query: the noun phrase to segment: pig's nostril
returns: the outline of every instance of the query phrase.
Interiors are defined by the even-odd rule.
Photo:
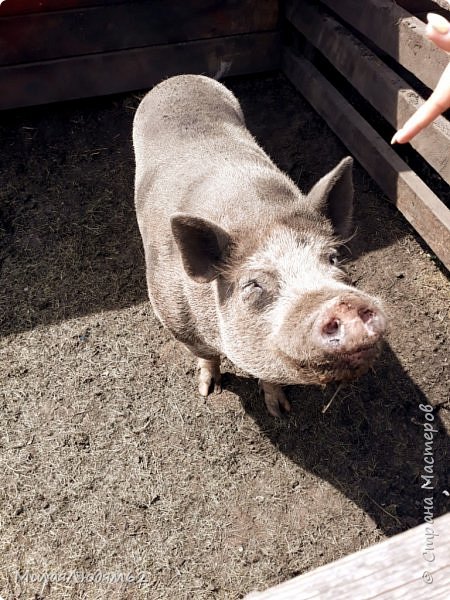
[[[332,319],[324,326],[322,330],[324,334],[328,335],[332,335],[336,334],[339,330],[340,326],[340,322],[338,319],[334,318],[335,319]]]
[[[367,308],[363,308],[363,309],[358,310],[358,314],[364,324],[368,322],[374,317],[374,313],[375,314],[373,310]]]

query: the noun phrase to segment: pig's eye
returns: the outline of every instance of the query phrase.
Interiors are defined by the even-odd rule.
[[[244,300],[251,300],[253,301],[262,297],[263,293],[263,289],[261,285],[254,279],[245,282],[242,286],[242,296]]]
[[[330,264],[334,266],[338,265],[339,261],[338,253],[337,252],[333,252],[329,254],[328,259]]]
[[[246,278],[241,281],[241,298],[249,310],[262,311],[266,309],[276,297],[277,289],[277,281],[274,274],[266,272],[262,272],[260,273],[248,273]]]
[[[243,290],[247,292],[250,292],[256,290],[261,290],[262,288],[260,284],[254,279],[247,281],[243,286]]]

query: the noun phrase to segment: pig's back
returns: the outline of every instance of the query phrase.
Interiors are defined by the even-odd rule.
[[[166,80],[150,91],[140,104],[134,120],[133,136],[136,158],[136,204],[138,215],[151,210],[154,217],[166,222],[171,213],[178,211],[190,212],[218,221],[226,227],[231,219],[232,225],[236,226],[236,201],[239,205],[239,213],[244,220],[261,213],[260,200],[257,189],[252,184],[253,180],[273,179],[293,193],[298,192],[290,179],[281,173],[258,145],[246,127],[239,102],[229,90],[214,80],[203,76],[183,75]]]
[[[184,186],[192,188],[193,182],[202,172],[206,173],[210,172],[211,166],[219,164],[225,155],[229,158],[235,154],[238,138],[245,138],[247,133],[241,109],[234,95],[218,82],[203,76],[185,75],[171,78],[161,83],[148,93],[139,106],[134,121],[133,136],[136,158],[136,168],[137,186],[150,175],[166,182],[172,188],[175,184],[180,192]],[[160,166],[164,169],[164,173],[157,173]]]
[[[180,299],[187,298],[187,288],[195,287],[197,294],[211,294],[210,286],[197,286],[183,273],[178,251],[170,228],[170,216],[176,212],[183,212],[211,220],[229,231],[234,231],[278,218],[293,205],[300,192],[289,178],[279,171],[247,130],[239,103],[232,93],[219,83],[206,77],[187,75],[172,78],[156,86],[142,101],[135,116],[133,133],[136,161],[135,196],[137,218],[145,250],[149,294],[157,315],[173,333],[181,331],[194,331],[195,313]],[[205,321],[213,324],[214,316],[209,314]]]
[[[207,77],[194,75],[182,75],[165,80],[150,91],[142,101],[137,110],[134,122],[133,137],[138,161],[158,153],[157,159],[170,158],[174,155],[183,154],[187,146],[193,151],[200,141],[213,144],[221,139],[223,145],[225,131],[227,125],[244,129],[245,125],[240,105],[232,93],[219,83]]]

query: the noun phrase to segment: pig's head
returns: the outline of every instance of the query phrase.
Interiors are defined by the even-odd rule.
[[[213,283],[222,350],[237,366],[266,381],[281,384],[318,383],[355,378],[367,371],[378,354],[386,325],[386,320],[379,300],[355,289],[348,284],[345,275],[339,267],[337,251],[340,243],[351,233],[353,197],[352,174],[352,158],[346,158],[332,171],[318,182],[306,197],[299,196],[293,209],[285,210],[281,208],[279,216],[248,225],[246,230],[227,231],[208,220],[179,213],[172,217],[172,231],[181,253],[185,272],[200,285]]]

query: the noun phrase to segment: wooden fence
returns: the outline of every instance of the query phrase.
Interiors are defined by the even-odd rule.
[[[445,265],[450,269],[450,220],[448,184],[450,180],[450,122],[442,116],[411,141],[411,145],[418,154],[437,173],[443,184],[440,189],[444,191],[439,198],[389,144],[387,139],[369,123],[358,107],[353,106],[355,94],[362,97],[378,114],[381,122],[387,122],[392,128],[391,133],[402,125],[424,101],[419,90],[434,87],[448,62],[448,56],[425,37],[425,24],[395,2],[383,0],[324,0],[320,3],[307,0],[286,0],[286,18],[292,29],[290,45],[284,47],[282,67],[286,75],[323,118]],[[345,80],[345,93],[316,66],[325,63]],[[450,14],[437,3],[434,8],[450,18]],[[418,0],[414,3],[417,11],[422,7]],[[415,90],[411,81],[417,82]]]
[[[180,73],[216,74],[224,64],[228,65],[227,75],[240,75],[279,68],[281,45],[278,24],[278,3],[274,0],[222,0],[192,0],[185,2],[170,0],[6,0],[0,7],[0,109],[5,109],[121,92],[152,87],[162,79]]]

